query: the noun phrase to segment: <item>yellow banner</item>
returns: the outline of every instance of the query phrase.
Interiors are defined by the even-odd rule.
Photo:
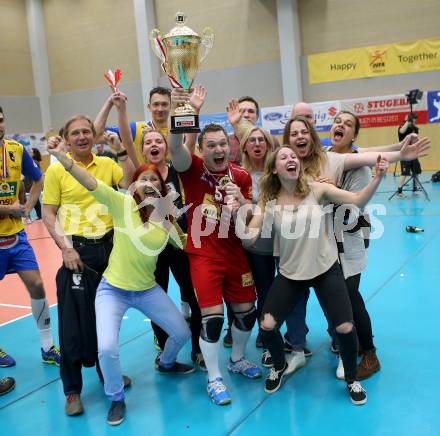
[[[380,76],[401,74],[440,70],[440,38],[436,38],[404,43],[397,43],[361,48],[317,54],[308,56],[308,64],[309,80],[311,84]]]

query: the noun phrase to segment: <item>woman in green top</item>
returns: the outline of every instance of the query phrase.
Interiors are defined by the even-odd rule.
[[[112,404],[108,413],[107,422],[112,425],[121,424],[125,414],[124,389],[119,357],[118,340],[121,320],[125,312],[131,307],[137,308],[169,334],[162,354],[156,366],[159,372],[165,374],[177,373],[186,374],[195,371],[194,367],[176,361],[177,354],[191,336],[187,323],[170,298],[156,282],[154,275],[158,255],[169,241],[182,248],[183,242],[182,235],[174,225],[174,220],[165,218],[173,213],[173,204],[167,195],[167,188],[156,166],[152,164],[143,164],[136,171],[133,177],[133,182],[126,195],[114,190],[95,178],[66,155],[60,137],[53,137],[48,142],[48,151],[58,159],[68,172],[94,196],[97,201],[107,206],[113,220],[114,228],[114,245],[110,256],[109,263],[98,288],[95,301],[99,359],[104,378],[104,389]]]

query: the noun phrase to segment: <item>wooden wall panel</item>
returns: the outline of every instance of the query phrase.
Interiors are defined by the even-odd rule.
[[[138,81],[140,77],[133,7],[132,1],[126,0],[68,0],[45,0],[43,4],[49,58],[52,93],[55,94],[78,90],[101,87],[104,83],[103,72],[110,68],[120,67],[124,74],[123,80],[127,82]]]
[[[0,69],[1,73],[0,88],[0,95],[11,96],[23,96],[35,94],[33,79],[31,56],[29,45],[26,16],[25,0],[0,0]]]

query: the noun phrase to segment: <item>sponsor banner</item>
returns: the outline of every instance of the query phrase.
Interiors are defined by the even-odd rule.
[[[221,125],[225,129],[228,134],[234,133],[234,131],[228,120],[227,113],[225,112],[219,112],[221,113],[204,114],[199,116],[199,125],[202,130],[206,124],[213,123]],[[257,126],[261,126],[261,118],[257,122]]]
[[[290,118],[291,113],[292,109],[292,105],[287,105],[283,106],[279,106],[261,109],[262,127],[273,135],[278,135],[283,133],[285,125]]]
[[[428,123],[440,123],[440,91],[430,91],[429,90],[427,99],[428,103]]]
[[[199,124],[201,129],[202,129],[208,124],[213,123],[221,125],[227,132],[229,134],[233,133],[233,129],[231,125],[229,124],[228,119],[226,112],[219,112],[221,113],[204,114],[200,115],[199,118]]]
[[[393,126],[398,126],[403,122],[410,111],[410,107],[404,94],[376,97],[371,97],[340,101],[342,110],[347,110],[357,115],[361,122],[362,128]],[[420,102],[413,106],[413,112],[418,116],[416,124],[427,124],[427,100],[425,92]]]
[[[291,118],[292,105],[287,105],[283,106],[280,106],[268,108],[261,108],[262,120],[262,127],[274,135],[278,135],[283,134],[284,128],[287,122]],[[339,101],[330,101],[328,102],[311,103],[315,118],[315,127],[318,132],[326,132],[330,130],[334,117],[340,109],[341,105]]]
[[[380,76],[412,73],[436,70],[440,70],[440,38],[434,38],[410,42],[389,44],[310,55],[308,57],[308,66],[309,80],[311,84]]]
[[[315,118],[315,127],[318,132],[328,132],[333,124],[333,121],[336,115],[341,109],[341,101],[330,101],[328,102],[312,103],[311,106],[312,106]]]

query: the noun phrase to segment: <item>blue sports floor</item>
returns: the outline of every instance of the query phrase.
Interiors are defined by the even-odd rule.
[[[162,376],[154,370],[155,351],[150,325],[139,312],[129,311],[121,329],[121,357],[123,372],[132,378],[133,386],[127,393],[127,419],[118,427],[113,428],[106,424],[106,415],[109,405],[93,368],[84,370],[84,387],[82,397],[86,413],[79,417],[67,417],[64,412],[64,396],[57,368],[40,363],[39,342],[33,319],[29,316],[0,327],[0,344],[18,360],[16,367],[0,369],[0,377],[11,375],[17,379],[16,390],[0,398],[0,434],[5,436],[24,435],[108,435],[113,434],[136,435],[287,435],[376,435],[429,436],[440,435],[440,385],[438,372],[440,359],[440,286],[439,258],[440,254],[440,184],[423,183],[431,198],[430,203],[421,195],[403,200],[395,198],[389,203],[388,198],[395,189],[396,179],[389,174],[371,203],[384,203],[387,215],[379,217],[385,227],[383,237],[371,242],[368,268],[363,277],[361,288],[371,315],[382,370],[363,383],[368,392],[368,403],[361,407],[350,404],[344,383],[335,379],[337,358],[330,352],[325,320],[313,294],[310,300],[307,320],[310,328],[308,343],[313,353],[306,366],[285,380],[283,387],[273,395],[264,393],[262,380],[248,380],[239,375],[227,373],[226,367],[229,351],[221,348],[221,363],[225,380],[233,397],[232,405],[221,407],[213,405],[206,394],[206,373],[198,372],[185,376]],[[259,362],[260,350],[255,349],[256,328],[248,347],[248,358]],[[423,226],[425,233],[412,234],[405,231],[407,225]],[[181,352],[180,361],[190,361],[190,344]],[[56,332],[56,307],[52,311],[53,327]],[[178,301],[175,283],[169,292]],[[425,173],[421,178],[422,182],[431,177]]]

